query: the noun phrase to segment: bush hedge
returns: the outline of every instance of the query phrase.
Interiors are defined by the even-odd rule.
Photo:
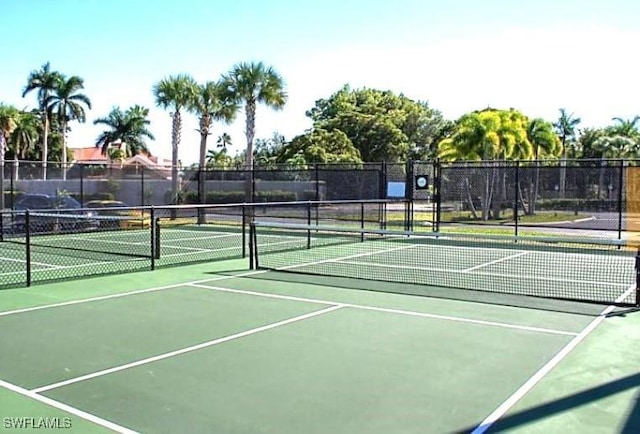
[[[210,204],[239,203],[245,202],[245,193],[242,191],[236,191],[224,192],[216,191],[214,192],[207,192],[205,198],[205,203]],[[283,202],[294,201],[297,199],[295,193],[287,191],[274,190],[272,191],[266,191],[256,192],[255,197],[256,202]],[[189,204],[199,204],[197,191],[187,191],[180,195],[180,203]]]
[[[573,211],[611,212],[618,212],[618,200],[596,199],[546,199],[537,201],[536,208],[539,210]]]

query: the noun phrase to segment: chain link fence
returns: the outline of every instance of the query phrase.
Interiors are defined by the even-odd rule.
[[[72,197],[83,207],[105,206],[110,200],[121,206],[160,206],[182,204],[208,204],[391,199],[403,199],[390,209],[385,224],[408,230],[442,230],[450,226],[507,227],[517,234],[521,227],[618,232],[618,237],[639,226],[635,185],[637,162],[633,160],[557,160],[553,161],[497,161],[448,163],[433,161],[413,161],[397,163],[331,164],[314,164],[302,166],[279,166],[232,170],[185,168],[179,170],[178,191],[172,190],[171,167],[111,164],[70,164],[64,167],[57,163],[48,163],[45,169],[40,162],[6,161],[0,177],[3,192],[1,208],[5,210],[24,210],[25,196]]]

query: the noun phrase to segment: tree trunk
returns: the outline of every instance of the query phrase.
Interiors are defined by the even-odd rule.
[[[17,153],[14,154],[13,169],[13,178],[14,182],[17,182],[19,179],[19,161]]]
[[[63,119],[62,126],[62,179],[66,181],[67,169],[67,158],[66,137],[66,133],[67,123],[66,119]]]
[[[200,204],[206,203],[206,191],[205,187],[206,179],[206,170],[205,163],[206,157],[207,139],[209,134],[210,120],[209,114],[207,113],[200,118],[200,136],[201,134],[200,143],[199,164],[198,171],[198,196]],[[198,210],[198,224],[206,224],[206,213],[204,209],[200,208]]]
[[[173,205],[178,204],[179,185],[178,174],[178,149],[180,141],[181,123],[181,115],[178,109],[173,113],[172,134],[172,159],[171,182],[171,201]],[[171,219],[176,219],[177,215],[177,211],[172,208],[171,215]]]
[[[566,171],[567,157],[566,140],[563,136],[562,141],[562,158],[560,162],[559,185],[559,198],[563,199],[565,198],[566,180]]]
[[[253,167],[254,163],[253,158],[253,143],[255,132],[255,119],[256,105],[255,101],[248,101],[245,108],[246,116],[246,129],[245,133],[247,142],[245,172],[245,203],[252,203],[254,199]],[[250,206],[246,211],[246,216],[248,223],[252,223],[254,220],[254,209]]]
[[[536,203],[539,191],[540,173],[540,162],[537,160],[534,174],[534,178],[533,193],[531,199],[530,197],[529,215],[535,215],[536,209]]]
[[[471,192],[470,182],[468,177],[465,177],[464,183],[465,197],[469,204],[469,208],[472,214],[473,219],[475,220],[478,218],[478,214],[474,204],[473,202],[473,198]]]
[[[43,116],[44,118],[44,132],[43,137],[42,160],[43,163],[42,168],[42,179],[45,180],[47,179],[47,173],[48,151],[48,139],[49,121],[47,111],[46,113],[46,109]]]

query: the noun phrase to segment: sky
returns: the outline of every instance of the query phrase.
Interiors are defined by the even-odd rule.
[[[115,105],[124,109],[136,104],[150,108],[151,130],[157,140],[148,143],[152,154],[170,158],[171,125],[169,112],[156,107],[151,88],[155,83],[171,75],[187,73],[200,82],[217,80],[239,62],[262,61],[283,75],[289,102],[278,112],[262,106],[257,110],[256,137],[267,139],[277,132],[289,140],[312,126],[305,114],[319,99],[328,98],[346,84],[355,89],[371,88],[401,93],[415,101],[425,101],[451,121],[470,111],[486,108],[518,109],[526,115],[556,121],[560,107],[582,119],[581,127],[600,127],[610,124],[613,117],[630,118],[640,114],[640,2],[636,0],[281,0],[0,0],[0,101],[25,109],[37,106],[35,92],[22,99],[21,95],[29,73],[49,61],[53,70],[82,77],[93,107],[85,124],[73,123],[68,138],[68,147],[91,147],[102,130],[92,120],[106,116]],[[199,142],[196,117],[186,113],[179,156],[183,164],[197,163]],[[208,147],[215,148],[216,138],[225,132],[232,136],[231,155],[245,147],[243,111],[231,125],[216,123]]]

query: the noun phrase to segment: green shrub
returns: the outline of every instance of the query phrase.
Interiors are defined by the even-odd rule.
[[[614,212],[618,211],[618,200],[596,199],[545,199],[537,202],[537,210],[570,211],[581,211],[604,212]]]
[[[245,203],[245,191],[213,191],[211,192],[207,192],[205,198],[205,203],[210,204]],[[262,203],[267,202],[276,202],[295,201],[296,197],[295,193],[284,191],[265,191],[261,192],[256,192],[255,200]],[[197,191],[188,191],[183,193],[183,199],[185,204],[199,204]]]

